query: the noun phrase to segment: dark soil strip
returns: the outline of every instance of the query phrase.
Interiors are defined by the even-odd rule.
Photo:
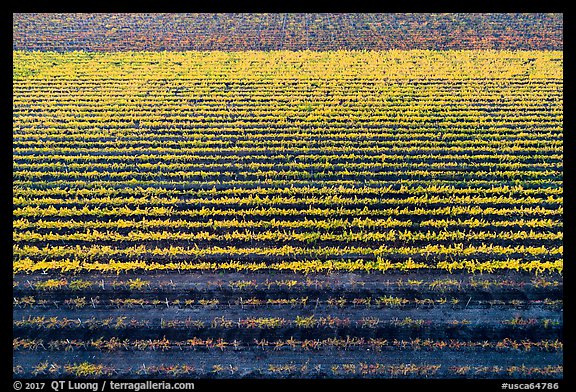
[[[51,278],[61,282],[63,278],[60,273],[16,275],[14,281],[13,295],[17,297],[35,295],[45,299],[61,300],[81,296],[90,297],[99,296],[103,299],[110,298],[214,298],[223,301],[240,298],[297,298],[305,297],[325,299],[342,297],[348,299],[367,297],[393,296],[409,299],[420,298],[457,298],[463,300],[514,300],[562,299],[563,281],[562,275],[556,273],[537,276],[533,274],[508,271],[472,275],[458,272],[450,273],[439,270],[432,270],[425,273],[396,271],[369,274],[357,273],[304,274],[276,272],[243,274],[226,272],[218,273],[207,272],[179,273],[130,273],[118,275],[87,273],[68,277],[63,288],[47,290],[40,289],[42,283]],[[67,286],[74,281],[88,283],[88,287],[81,290],[72,290]],[[129,285],[136,280],[142,281],[144,287],[135,289]]]
[[[420,365],[442,365],[437,376],[453,374],[452,366],[498,366],[506,368],[513,366],[541,367],[562,365],[562,353],[531,352],[527,353],[500,353],[478,350],[473,353],[449,351],[434,352],[416,351],[392,351],[388,352],[356,351],[310,352],[308,356],[298,352],[286,351],[263,351],[256,349],[252,351],[176,352],[134,352],[126,351],[110,353],[86,352],[79,351],[69,352],[48,352],[14,353],[14,366],[20,365],[31,370],[33,365],[44,362],[62,364],[87,362],[107,365],[114,368],[121,374],[136,375],[138,371],[143,372],[147,368],[161,364],[166,366],[187,364],[204,373],[212,372],[214,365],[231,366],[238,367],[236,376],[246,376],[255,369],[271,374],[269,365],[297,365],[298,369],[307,363],[308,371],[319,365],[322,371],[332,374],[331,367],[335,365],[349,364],[374,363],[389,365],[411,364]]]
[[[17,327],[13,331],[13,335],[20,338],[52,340],[61,339],[79,339],[88,340],[95,337],[107,339],[114,337],[121,339],[161,339],[165,337],[170,340],[186,340],[195,337],[202,339],[212,338],[217,339],[221,338],[227,341],[237,340],[241,342],[253,343],[255,339],[277,340],[294,338],[299,340],[306,339],[317,339],[357,337],[394,340],[425,339],[485,340],[494,341],[510,338],[516,340],[526,339],[531,340],[563,340],[563,329],[558,326],[543,328],[539,326],[526,326],[520,327],[488,325],[466,326],[457,326],[442,324],[434,324],[429,326],[415,327],[397,326],[389,325],[376,328],[347,327],[333,328],[310,328],[286,327],[270,329],[248,328],[186,328],[134,327],[119,329],[100,328],[94,329],[83,328],[42,330]]]
[[[205,291],[201,290],[175,290],[171,291],[155,290],[131,291],[127,289],[113,290],[87,290],[83,291],[65,290],[52,291],[14,290],[14,296],[15,302],[21,302],[22,298],[31,296],[37,301],[47,301],[48,307],[53,307],[55,302],[61,304],[66,300],[82,297],[86,299],[90,306],[90,298],[107,301],[118,299],[130,299],[159,300],[163,302],[179,300],[183,303],[187,300],[208,300],[217,299],[222,305],[233,304],[240,304],[239,300],[255,299],[265,301],[269,299],[295,299],[308,298],[308,305],[318,301],[325,306],[333,307],[326,304],[328,299],[346,299],[346,306],[353,306],[352,300],[371,298],[371,308],[376,309],[386,307],[377,305],[376,300],[385,297],[393,297],[405,299],[413,302],[402,307],[414,307],[418,305],[413,301],[426,299],[435,300],[445,299],[448,303],[452,300],[459,300],[458,304],[449,306],[456,308],[466,305],[470,307],[492,307],[491,301],[510,301],[514,300],[525,301],[518,304],[519,308],[542,305],[532,301],[555,300],[562,300],[562,289],[556,288],[551,290],[545,289],[530,290],[510,289],[489,291],[480,289],[464,290],[436,291],[412,289],[353,290],[347,291],[331,289],[316,290],[312,289],[303,291],[286,289],[270,290],[261,289],[236,291],[227,288],[222,290]]]

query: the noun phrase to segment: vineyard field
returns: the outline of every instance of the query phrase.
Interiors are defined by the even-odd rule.
[[[196,13],[189,14],[175,13],[137,14],[131,13],[113,14],[97,13],[93,14],[71,13],[60,14],[42,13],[14,14],[13,31],[13,50],[70,51],[173,51],[208,50],[231,51],[311,50],[315,51],[356,50],[411,50],[418,49],[453,50],[563,50],[563,25],[562,14],[498,13],[271,13],[264,14]]]
[[[21,50],[20,36],[15,37],[13,84],[13,356],[15,377],[238,378],[563,378],[563,55],[561,50],[219,51],[114,52],[42,51]]]

